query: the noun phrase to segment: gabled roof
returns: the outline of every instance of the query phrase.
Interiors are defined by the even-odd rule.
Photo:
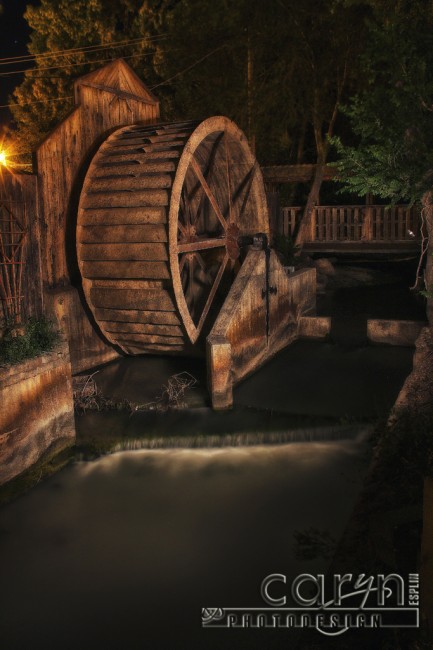
[[[159,104],[156,98],[126,62],[121,57],[98,69],[83,76],[75,81],[74,86],[75,104],[79,103],[79,88],[82,86],[92,87],[96,89],[111,92],[116,95],[133,98],[149,104]]]

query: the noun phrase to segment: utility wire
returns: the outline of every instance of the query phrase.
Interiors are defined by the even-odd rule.
[[[180,71],[168,79],[155,85],[150,88],[150,90],[154,90],[154,89],[171,82],[171,81],[187,72],[198,65],[203,61],[222,49],[228,46],[224,44],[208,53],[204,56],[197,60],[192,64],[186,68]]]
[[[90,61],[85,61],[77,63],[73,63],[61,65],[57,65],[45,67],[41,67],[29,68],[17,71],[5,72],[0,72],[0,77],[6,77],[26,73],[44,71],[51,70],[55,70],[82,66],[99,63],[115,60],[111,57],[100,60]],[[148,56],[154,54],[151,52],[144,53],[140,53],[121,57],[124,59],[127,59]],[[35,76],[30,78],[36,78]]]
[[[153,43],[155,41],[165,39],[166,35],[158,35],[160,36],[147,37],[110,43],[98,45],[86,46],[81,47],[55,51],[32,55],[25,55],[14,57],[0,58],[0,65],[9,65],[13,63],[18,63],[46,58],[51,58],[59,56],[69,56],[70,54],[79,53],[87,51],[94,51],[98,49],[107,49],[121,47],[142,42],[149,42]]]
[[[186,68],[178,72],[170,78],[151,87],[150,90],[153,91],[154,89],[171,82],[176,78],[184,74],[214,54],[227,46],[227,44],[223,44],[205,55]],[[8,108],[12,106],[24,106],[42,103],[49,103],[55,101],[60,101],[73,98],[71,96],[60,97],[47,100],[43,100],[21,104],[17,103],[13,104],[0,105],[0,109],[4,108]],[[127,57],[123,57],[124,59],[133,58],[144,56],[141,54],[136,54]],[[87,63],[100,63],[104,61],[92,61]],[[86,65],[86,63],[81,63],[79,64],[70,64],[73,65]],[[55,68],[62,67],[72,67],[70,66],[55,66]],[[1,77],[6,73],[0,73]],[[109,61],[113,59],[106,59],[105,61]],[[34,70],[43,70],[38,68]],[[53,68],[45,68],[49,70]]]
[[[40,100],[31,102],[27,102],[24,104],[15,103],[3,105],[0,105],[0,109],[12,107],[10,106],[26,106],[36,104],[45,103],[43,104],[49,103],[71,99],[73,98],[72,94],[71,96],[67,96],[63,97],[55,98],[44,100]]]

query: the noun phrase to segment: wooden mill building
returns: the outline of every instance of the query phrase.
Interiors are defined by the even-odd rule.
[[[75,109],[41,142],[34,155],[34,174],[16,174],[3,170],[1,178],[0,201],[3,212],[16,218],[17,223],[24,224],[29,244],[25,248],[23,283],[21,292],[25,297],[27,312],[55,314],[69,342],[73,372],[77,372],[107,361],[117,356],[117,352],[104,341],[91,324],[92,317],[83,298],[75,252],[77,209],[84,177],[96,150],[109,133],[120,126],[139,123],[152,124],[159,118],[159,102],[134,72],[121,58],[76,80],[74,88]]]

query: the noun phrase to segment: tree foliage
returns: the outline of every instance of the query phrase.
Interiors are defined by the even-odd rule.
[[[340,178],[344,179],[345,187],[361,195],[371,193],[394,202],[401,200],[418,201],[433,185],[433,15],[431,2],[424,0],[401,1],[394,3],[393,12],[387,13],[381,3],[376,3],[374,17],[369,25],[368,46],[361,60],[367,85],[355,95],[345,109],[356,137],[356,143],[350,146],[339,138],[333,140],[339,155],[338,169]]]
[[[72,107],[72,93],[73,81],[78,77],[121,55],[128,57],[135,55],[138,61],[146,54],[142,43],[137,43],[133,46],[113,47],[116,43],[139,37],[135,28],[136,14],[136,3],[131,0],[43,0],[39,6],[28,6],[25,17],[32,30],[28,51],[36,57],[35,67],[27,71],[23,83],[15,89],[13,100],[17,105],[12,107],[13,116],[18,126],[19,139],[24,147],[33,148]],[[85,50],[71,51],[78,48],[89,48]],[[108,46],[96,50],[95,46]]]
[[[258,157],[263,162],[315,162],[319,154],[326,158],[326,137],[330,124],[334,125],[336,106],[357,78],[357,62],[362,40],[353,36],[361,34],[366,8],[362,6],[348,6],[340,0],[270,0],[265,3],[260,0],[214,0],[211,4],[206,0],[178,0],[169,7],[162,19],[162,28],[168,37],[154,63],[162,81],[171,80],[168,86],[171,99],[170,107],[182,116],[204,117],[210,114],[223,113],[235,120],[246,132],[251,142],[256,141]],[[185,47],[185,33],[189,39]]]
[[[358,62],[365,16],[369,9],[365,3],[353,3],[341,0],[261,0],[156,0],[42,0],[38,7],[29,7],[25,16],[33,31],[28,51],[37,56],[36,69],[27,72],[24,82],[16,89],[14,115],[22,141],[33,147],[71,107],[71,91],[73,79],[102,64],[100,60],[124,55],[138,73],[155,91],[162,102],[164,118],[198,118],[220,113],[232,118],[245,130],[252,143],[256,142],[258,159],[264,163],[312,162],[327,159],[327,134],[333,133],[340,102],[359,80]],[[110,45],[121,40],[158,37],[164,40],[144,41],[127,47],[96,52],[71,53],[67,57],[54,54],[60,50],[98,45]]]

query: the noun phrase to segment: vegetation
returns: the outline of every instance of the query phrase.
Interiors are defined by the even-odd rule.
[[[368,45],[361,60],[367,82],[364,88],[353,97],[345,110],[356,138],[356,144],[348,144],[336,137],[331,140],[340,156],[337,165],[339,178],[344,182],[343,187],[362,196],[371,193],[395,204],[400,201],[422,202],[422,247],[415,286],[420,285],[423,259],[433,238],[433,7],[428,0],[399,0],[391,13],[385,4],[377,3],[375,18],[369,28]],[[428,257],[423,280],[427,290],[422,293],[431,299],[433,280],[433,261]]]
[[[39,6],[28,6],[25,17],[32,30],[29,52],[36,56],[36,67],[26,72],[24,82],[14,91],[13,110],[22,146],[33,147],[72,106],[72,86],[74,79],[109,60],[123,55],[142,78],[155,89],[162,102],[164,117],[202,118],[212,114],[225,114],[233,119],[246,131],[262,162],[313,162],[326,160],[328,147],[327,136],[334,132],[339,103],[353,89],[357,78],[358,54],[363,42],[361,35],[369,9],[368,2],[348,3],[344,0],[272,0],[264,4],[261,0],[216,0],[210,4],[207,0],[148,0],[137,3],[126,0],[75,0],[69,3],[58,0],[41,0]],[[64,50],[84,47],[88,49],[73,52]]]
[[[52,322],[44,318],[37,319],[32,318],[23,326],[21,334],[16,335],[12,328],[7,329],[5,334],[0,341],[0,364],[14,364],[27,359],[35,357],[46,352],[50,351],[59,340],[59,333],[56,331]]]
[[[431,3],[426,0],[399,0],[393,12],[385,15],[385,10],[376,10],[376,20],[371,22],[369,27],[368,44],[361,61],[367,83],[353,98],[345,109],[357,141],[349,146],[337,137],[332,140],[339,154],[338,170],[340,179],[344,179],[345,187],[361,196],[370,192],[395,203],[401,200],[417,202],[432,188],[433,171],[433,11]]]
[[[71,108],[73,80],[112,59],[123,56],[160,98],[164,118],[200,118],[225,113],[245,130],[261,164],[318,162],[296,241],[301,243],[322,183],[322,165],[337,153],[339,174],[344,180],[344,190],[360,195],[370,193],[393,200],[418,200],[431,184],[429,156],[432,150],[433,90],[432,6],[429,0],[326,0],[271,0],[265,4],[260,0],[214,0],[143,0],[137,3],[127,0],[42,0],[38,6],[28,6],[25,17],[32,30],[29,52],[36,56],[35,67],[25,73],[24,81],[14,91],[12,112],[18,129],[17,144],[22,150],[31,150]],[[347,106],[342,117],[341,106]]]

